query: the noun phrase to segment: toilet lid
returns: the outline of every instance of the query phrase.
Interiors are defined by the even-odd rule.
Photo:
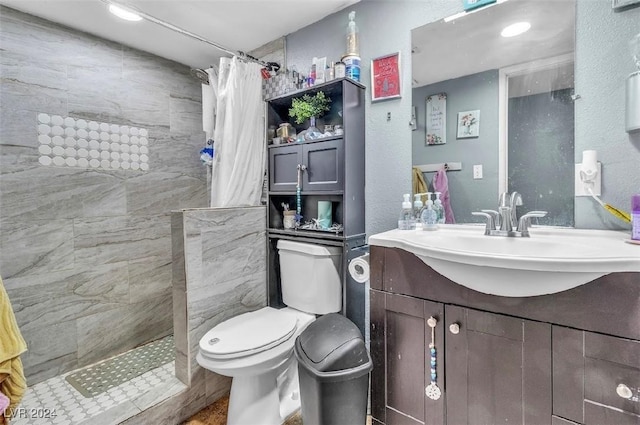
[[[266,307],[256,311],[242,314],[220,323],[208,332],[200,341],[200,350],[209,357],[222,359],[239,357],[257,353],[271,348],[278,345],[289,338],[296,330],[297,320],[295,316],[283,313],[276,309],[270,307]]]

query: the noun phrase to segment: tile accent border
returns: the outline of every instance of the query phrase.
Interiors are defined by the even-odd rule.
[[[37,113],[37,129],[39,145],[39,164],[47,166],[51,165],[63,167],[95,168],[113,170],[121,169],[145,171],[149,170],[149,142],[147,129],[116,124],[92,121],[42,113]]]

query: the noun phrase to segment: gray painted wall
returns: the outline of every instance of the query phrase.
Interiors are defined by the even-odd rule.
[[[412,132],[412,152],[413,164],[419,165],[433,163],[462,162],[464,169],[447,173],[451,203],[457,223],[479,222],[479,219],[471,215],[472,211],[497,208],[498,174],[498,70],[491,70],[480,73],[413,89],[413,105],[417,107],[417,130]],[[447,93],[446,116],[446,129],[447,143],[442,145],[425,146],[426,130],[426,97],[439,93]],[[457,112],[480,109],[479,137],[457,139]],[[483,164],[484,178],[473,180],[473,164]],[[430,186],[435,173],[424,173]]]
[[[2,7],[0,11],[1,72],[0,173],[0,271],[29,349],[23,359],[30,384],[129,349],[172,332],[171,255],[170,211],[184,207],[207,207],[206,171],[197,154],[203,143],[200,84],[189,76],[188,67]],[[149,131],[149,171],[91,169],[39,165],[37,118],[38,112],[145,128]]]
[[[402,194],[411,191],[410,173],[412,149],[409,123],[411,110],[411,29],[462,11],[462,2],[457,0],[437,0],[426,2],[403,0],[365,0],[352,7],[357,13],[356,20],[360,30],[363,85],[370,87],[370,59],[393,52],[401,51],[403,85],[402,98],[378,103],[370,104],[370,90],[367,90],[366,121],[366,225],[368,235],[395,228]],[[640,7],[615,14],[608,0],[577,0],[576,92],[583,97],[576,103],[576,159],[580,159],[582,150],[597,149],[603,165],[603,199],[628,210],[631,194],[640,192],[640,134],[629,136],[624,130],[624,93],[625,79],[634,69],[626,44],[639,31]],[[299,70],[307,70],[313,56],[326,56],[333,61],[345,51],[345,32],[348,9],[337,13],[287,36],[287,66],[296,65]],[[579,198],[576,202],[576,226],[583,228],[618,228],[620,224],[603,212],[591,199]],[[386,119],[390,111],[391,121]],[[485,168],[485,175],[491,171]]]

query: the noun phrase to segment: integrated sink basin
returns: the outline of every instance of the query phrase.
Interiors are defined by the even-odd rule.
[[[369,245],[398,248],[411,252],[440,274],[461,285],[483,293],[511,297],[527,297],[557,293],[585,284],[605,275],[616,272],[640,272],[640,246],[624,243],[624,239],[629,239],[629,234],[625,232],[547,227],[530,228],[531,238],[484,236],[484,225],[465,225],[441,225],[438,231],[414,230],[410,231],[394,230],[374,235],[369,238]]]

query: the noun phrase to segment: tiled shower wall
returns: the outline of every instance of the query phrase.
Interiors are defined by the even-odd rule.
[[[170,210],[208,206],[205,169],[198,157],[204,141],[201,120],[201,87],[182,65],[0,6],[1,83],[0,152],[0,271],[30,351],[22,357],[30,384],[119,353],[172,332],[171,247]],[[148,134],[148,170],[83,166],[79,159],[72,167],[40,164],[39,113],[87,121],[147,130]]]

